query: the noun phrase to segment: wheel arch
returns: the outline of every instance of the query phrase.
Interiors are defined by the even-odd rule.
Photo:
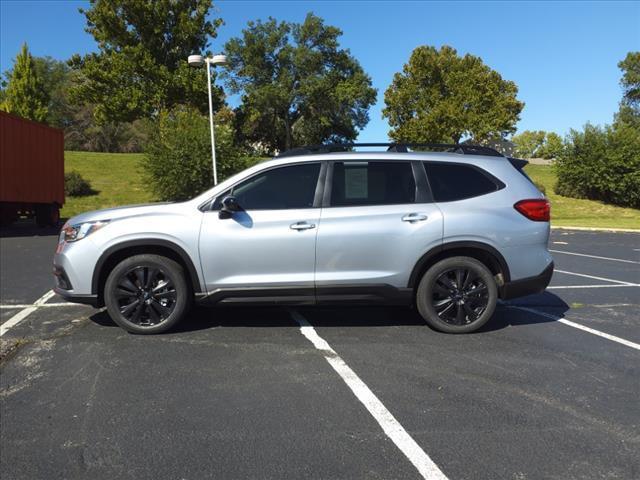
[[[424,254],[416,263],[410,275],[409,280],[408,287],[415,289],[418,285],[423,274],[433,265],[442,259],[454,256],[465,256],[477,259],[488,267],[494,276],[501,275],[502,277],[499,282],[498,287],[505,283],[510,281],[510,274],[507,262],[499,251],[492,246],[485,243],[474,241],[457,241],[447,243],[433,248]]]
[[[163,256],[171,259],[177,262],[187,272],[186,279],[192,291],[197,294],[202,292],[200,280],[195,266],[192,260],[185,250],[176,244],[166,240],[158,239],[151,240],[132,240],[123,242],[109,247],[99,258],[93,273],[91,293],[98,296],[98,303],[100,306],[104,305],[103,292],[107,277],[114,267],[121,261],[131,256],[141,254],[154,254]]]

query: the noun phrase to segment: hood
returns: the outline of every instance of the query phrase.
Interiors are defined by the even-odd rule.
[[[70,218],[66,224],[73,225],[85,222],[111,220],[158,213],[167,213],[174,210],[177,210],[182,203],[153,203],[149,204],[131,205],[86,212]]]

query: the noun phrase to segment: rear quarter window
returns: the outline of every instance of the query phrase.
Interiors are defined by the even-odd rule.
[[[448,202],[466,199],[480,196],[494,192],[504,187],[504,185],[496,179],[480,168],[469,165],[425,162],[424,165],[435,202]]]

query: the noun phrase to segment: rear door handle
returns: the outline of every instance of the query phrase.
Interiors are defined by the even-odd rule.
[[[404,215],[401,220],[405,222],[415,223],[416,222],[427,220],[428,216],[424,214],[416,213],[411,213]]]
[[[304,230],[311,229],[315,228],[315,224],[313,224],[303,221],[289,225],[291,226],[289,227],[294,230]]]

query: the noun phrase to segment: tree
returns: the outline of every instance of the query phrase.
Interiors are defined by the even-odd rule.
[[[66,62],[56,60],[48,56],[44,57],[34,57],[35,69],[46,93],[48,100],[47,108],[48,112],[46,121],[48,125],[58,128],[63,128],[69,123],[68,119],[71,113],[71,107],[68,96],[68,91],[71,84],[70,68]]]
[[[408,63],[404,65],[403,71],[395,74],[392,83],[385,92],[385,105],[382,116],[387,118],[391,127],[389,135],[394,141],[459,143],[464,136],[481,143],[496,137],[502,138],[513,132],[524,104],[516,98],[518,90],[514,82],[505,80],[496,72],[483,63],[479,57],[467,54],[460,58],[454,48],[445,45],[439,50],[430,46],[420,46],[413,50]]]
[[[543,145],[546,135],[544,131],[534,131],[526,130],[521,133],[513,136],[512,140],[516,147],[515,153],[518,157],[525,158],[532,158],[537,157],[537,152]]]
[[[562,138],[557,133],[553,132],[547,132],[543,143],[540,148],[536,153],[539,158],[548,159],[556,159],[562,152],[564,147]]]
[[[26,42],[22,47],[20,52],[16,57],[13,69],[7,79],[7,85],[4,91],[3,96],[2,110],[15,114],[21,117],[41,122],[45,122],[47,118],[48,108],[47,109],[48,98],[42,82],[38,75],[34,60],[28,49]]]
[[[640,52],[630,52],[626,55],[625,59],[618,63],[618,67],[622,70],[623,74],[620,83],[623,90],[623,97],[615,121],[634,125],[640,129]]]
[[[623,61],[618,64],[624,73],[620,82],[623,89],[623,98],[620,104],[620,111],[616,114],[613,124],[602,127],[598,127],[587,124],[582,131],[571,130],[557,159],[555,165],[558,181],[555,188],[557,194],[573,197],[593,199],[640,209],[640,52],[630,52]]]
[[[157,197],[162,200],[180,201],[192,198],[200,193],[213,186],[211,148],[209,132],[209,120],[192,107],[176,107],[172,112],[162,111],[155,120],[154,135],[149,136],[143,164]],[[242,150],[233,144],[234,134],[230,121],[233,114],[226,109],[221,109],[216,115],[215,124],[216,152],[218,176],[221,180],[247,167],[249,159],[242,155]]]
[[[586,198],[634,208],[640,208],[640,132],[633,126],[622,122],[611,126],[600,127],[587,124],[582,131],[571,130],[567,138],[565,149],[557,159],[555,165],[558,181],[555,187],[556,194],[578,198]]]
[[[305,144],[314,144],[328,141],[341,142],[355,139],[359,130],[369,122],[368,109],[375,102],[376,90],[371,87],[371,80],[348,50],[340,49],[338,40],[342,33],[337,27],[325,25],[321,18],[309,13],[302,24],[279,22],[272,18],[267,21],[250,22],[240,38],[234,38],[226,43],[225,48],[231,67],[224,76],[231,93],[242,95],[242,104],[236,112],[240,133],[244,139],[272,151],[280,151]]]
[[[563,148],[563,142],[561,137],[554,132],[536,131],[525,130],[521,133],[513,136],[512,140],[516,147],[515,154],[522,158],[536,158],[553,159],[557,157]]]
[[[623,89],[623,102],[632,106],[640,107],[640,51],[637,52],[630,52],[626,55],[625,59],[618,63],[618,67],[624,72],[620,82]]]
[[[95,105],[95,117],[102,122],[110,121],[119,122],[154,116],[164,109],[170,109],[177,105],[191,105],[206,113],[208,106],[205,68],[189,68],[186,60],[188,55],[205,51],[211,38],[215,38],[217,29],[221,23],[220,19],[206,20],[212,7],[211,0],[91,0],[89,9],[79,9],[87,18],[87,30],[98,43],[99,53],[93,53],[81,58],[78,54],[71,58],[70,65],[82,73],[81,81],[71,89],[71,99],[78,103]],[[215,88],[214,93],[215,110],[223,103],[221,89]]]

